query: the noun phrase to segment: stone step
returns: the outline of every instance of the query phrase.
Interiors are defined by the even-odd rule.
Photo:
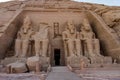
[[[68,68],[66,67],[61,67],[63,66],[59,67],[52,67],[52,72],[69,72]]]

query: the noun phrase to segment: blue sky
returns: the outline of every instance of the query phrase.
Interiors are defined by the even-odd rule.
[[[95,3],[108,5],[115,6],[120,6],[120,0],[76,0],[74,1],[84,2],[88,2]]]
[[[120,0],[76,0],[74,1],[85,2],[95,3],[108,5],[115,6],[120,6]],[[11,1],[9,0],[0,0],[0,2]]]

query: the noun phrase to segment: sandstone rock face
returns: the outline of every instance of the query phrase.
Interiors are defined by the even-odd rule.
[[[119,14],[120,10],[118,9],[114,10],[110,10],[103,14],[102,17],[108,26],[115,31],[115,32],[120,38],[120,12]]]
[[[25,58],[21,58],[9,57],[10,58],[5,58],[5,59],[1,61],[1,64],[5,66],[7,65],[15,62],[18,61],[25,63],[26,61],[26,59]]]
[[[23,58],[27,59],[27,64],[31,71],[32,70],[39,70],[39,67],[36,67],[36,62],[40,62],[40,64],[42,64],[41,68],[46,69],[50,64],[55,66],[56,65],[67,65],[69,60],[68,61],[68,57],[72,57],[77,56],[76,58],[78,62],[78,63],[74,65],[79,65],[80,62],[78,57],[81,56],[86,58],[89,62],[87,63],[94,64],[104,64],[108,63],[112,64],[112,60],[113,62],[115,59],[118,64],[120,61],[120,12],[120,7],[118,7],[112,6],[114,7],[104,5],[87,3],[77,2],[69,0],[26,0],[24,1],[12,1],[4,3],[0,3],[0,58],[2,59],[8,57],[13,58],[10,56],[14,56],[14,60],[9,61],[9,59],[2,60],[6,62],[6,64],[11,63],[18,58]],[[74,61],[73,57],[70,61],[72,64]]]

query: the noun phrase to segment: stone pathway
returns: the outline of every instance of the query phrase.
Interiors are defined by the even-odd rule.
[[[46,79],[47,80],[83,80],[79,78],[81,77],[79,77],[74,73],[73,73],[66,67],[52,67],[52,70],[48,75]]]
[[[116,69],[118,68],[114,69],[110,68],[111,69],[98,68],[94,69],[96,68],[91,69],[93,68],[88,68],[90,69],[87,69],[83,71],[77,70],[79,71],[76,70],[75,72],[77,73],[75,74],[79,74],[77,75],[86,80],[120,80],[120,69]]]

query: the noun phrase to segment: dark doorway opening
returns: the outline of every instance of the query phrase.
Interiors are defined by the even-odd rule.
[[[55,66],[60,66],[60,49],[54,49],[54,56]]]

